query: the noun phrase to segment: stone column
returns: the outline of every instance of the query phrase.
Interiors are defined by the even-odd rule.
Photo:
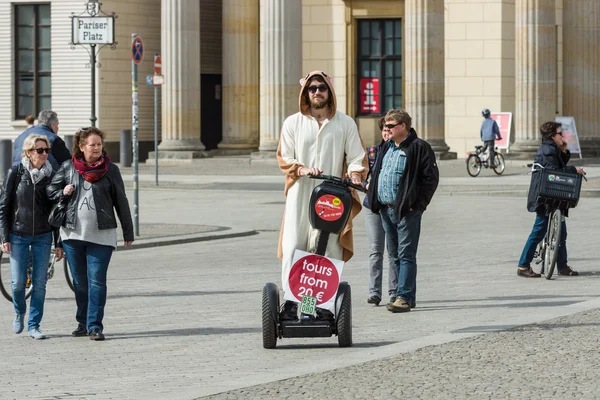
[[[555,0],[516,0],[516,67],[515,132],[516,140],[510,152],[529,159],[541,144],[539,128],[543,122],[553,120],[556,114],[557,106],[557,60],[556,15]]]
[[[405,65],[404,77],[406,90],[405,99],[405,108],[412,118],[412,124],[419,136],[430,143],[437,157],[444,159],[457,157],[455,153],[449,153],[449,148],[445,141],[444,132],[445,123],[444,118],[445,113],[444,108],[445,95],[444,86],[445,71],[444,48],[444,0],[405,0],[405,49],[404,53]]]
[[[600,156],[600,2],[596,0],[564,1],[563,49],[564,47],[563,68],[563,112],[565,116],[573,116],[578,133],[583,157],[595,157]]]
[[[219,145],[219,149],[225,149],[230,152],[238,150],[249,153],[251,149],[258,149],[259,139],[259,0],[223,0],[222,24],[223,30],[223,76],[222,84],[223,106],[223,140]]]
[[[165,80],[162,89],[162,138],[159,155],[162,158],[195,158],[204,147],[200,140],[200,8],[199,1],[161,0],[161,35],[162,69]]]
[[[286,117],[299,111],[298,100],[300,89],[299,81],[302,77],[302,0],[265,0],[261,9],[261,18],[263,25],[261,36],[263,60],[261,67],[260,94],[260,143],[259,150],[266,153],[271,158],[278,145],[281,128]]]

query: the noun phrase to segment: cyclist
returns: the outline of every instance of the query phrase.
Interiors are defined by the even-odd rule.
[[[489,146],[489,160],[488,164],[491,168],[495,168],[494,160],[495,156],[495,140],[502,140],[498,125],[495,120],[490,117],[491,111],[487,108],[481,111],[484,118],[480,130],[480,137],[483,142],[483,146],[481,149],[481,153],[485,152]]]
[[[536,153],[535,162],[545,168],[574,173],[584,174],[583,168],[578,168],[566,165],[570,158],[570,152],[567,147],[568,145],[562,135],[561,124],[553,121],[542,123],[540,130],[542,137],[542,143]],[[537,204],[536,189],[530,186],[527,205],[528,211],[536,213],[536,218],[531,232],[527,240],[519,261],[517,275],[524,277],[542,277],[531,269],[530,264],[533,259],[536,248],[546,234],[549,218],[548,209],[542,204]],[[562,221],[561,227],[562,231],[561,240],[559,247],[557,265],[559,274],[567,276],[578,276],[577,272],[567,265],[567,253],[566,242],[567,234],[565,221]],[[567,209],[562,212],[567,217]]]

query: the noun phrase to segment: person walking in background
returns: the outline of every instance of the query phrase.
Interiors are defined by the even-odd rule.
[[[95,128],[87,128],[76,132],[73,143],[73,156],[71,160],[64,162],[48,187],[48,195],[54,201],[67,202],[66,216],[59,231],[73,280],[77,308],[76,317],[78,324],[77,329],[72,332],[72,336],[87,336],[93,340],[104,340],[103,325],[104,310],[107,296],[107,272],[112,253],[117,247],[117,222],[114,210],[120,219],[126,248],[134,242],[133,224],[122,178],[119,168],[111,162],[103,147],[105,133]]]
[[[38,118],[38,125],[33,126],[28,128],[15,139],[13,150],[13,165],[18,165],[21,160],[21,156],[24,140],[31,134],[36,134],[46,136],[50,144],[50,153],[48,156],[48,160],[52,166],[53,170],[57,171],[61,164],[65,161],[71,158],[71,154],[67,148],[62,138],[58,137],[59,126],[59,122],[56,112],[49,110],[40,111]]]
[[[388,130],[390,141],[379,150],[372,172],[372,178],[367,195],[372,212],[380,212],[387,239],[388,256],[393,259],[397,270],[398,284],[395,301],[387,305],[388,310],[394,313],[407,312],[416,306],[417,251],[420,235],[421,219],[437,188],[439,181],[439,173],[434,152],[427,142],[419,138],[411,125],[412,120],[409,114],[401,109],[392,109],[386,113],[384,127]]]
[[[35,119],[33,115],[29,115],[25,117],[25,121],[27,125],[27,128],[32,128],[30,127],[34,126]]]
[[[481,140],[483,141],[483,146],[481,149],[481,153],[485,152],[489,148],[488,164],[491,168],[495,168],[495,140],[502,140],[500,133],[499,128],[495,120],[491,119],[491,111],[487,108],[482,111],[482,115],[484,119],[481,126],[480,133]]]
[[[385,248],[385,241],[386,237],[381,218],[379,214],[371,211],[367,195],[362,202],[365,209],[366,234],[369,248],[369,296],[367,300],[367,304],[375,304],[377,307],[381,301],[382,295],[383,260]],[[382,141],[378,144],[367,149],[367,153],[369,165],[369,172],[363,186],[369,190],[368,181],[378,153],[382,146],[386,145],[389,138],[389,130],[384,126],[386,117],[382,117],[379,122],[379,128],[382,134]],[[395,302],[398,282],[396,267],[393,259],[388,257],[389,264],[388,273],[388,293],[390,297],[390,303]]]
[[[9,170],[5,177],[0,198],[0,234],[2,241],[2,251],[10,256],[10,262],[13,304],[15,312],[13,326],[14,334],[23,332],[26,309],[26,291],[27,269],[31,259],[32,273],[32,289],[28,325],[28,335],[35,339],[47,338],[39,327],[43,316],[46,291],[47,272],[54,232],[56,261],[63,258],[63,250],[58,242],[58,232],[47,222],[52,205],[45,191],[54,174],[52,167],[48,160],[50,145],[47,136],[32,134],[24,140],[21,162]]]

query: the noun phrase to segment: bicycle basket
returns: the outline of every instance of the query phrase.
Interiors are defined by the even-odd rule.
[[[569,208],[573,208],[577,206],[579,200],[582,180],[581,174],[545,169],[532,174],[532,185],[536,179],[538,181],[534,183],[537,188],[537,197],[541,203],[558,203]]]

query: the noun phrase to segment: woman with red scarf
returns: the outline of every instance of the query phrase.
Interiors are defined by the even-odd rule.
[[[77,132],[73,140],[73,159],[64,162],[46,190],[51,200],[66,203],[66,214],[60,230],[60,234],[65,254],[72,274],[77,306],[76,319],[78,323],[77,329],[72,332],[72,336],[88,336],[92,340],[104,340],[102,323],[107,292],[106,283],[108,266],[113,252],[117,247],[117,221],[115,215],[115,209],[121,223],[126,247],[132,244],[134,237],[131,215],[122,178],[118,167],[112,163],[103,148],[104,133],[94,127],[81,129]]]

